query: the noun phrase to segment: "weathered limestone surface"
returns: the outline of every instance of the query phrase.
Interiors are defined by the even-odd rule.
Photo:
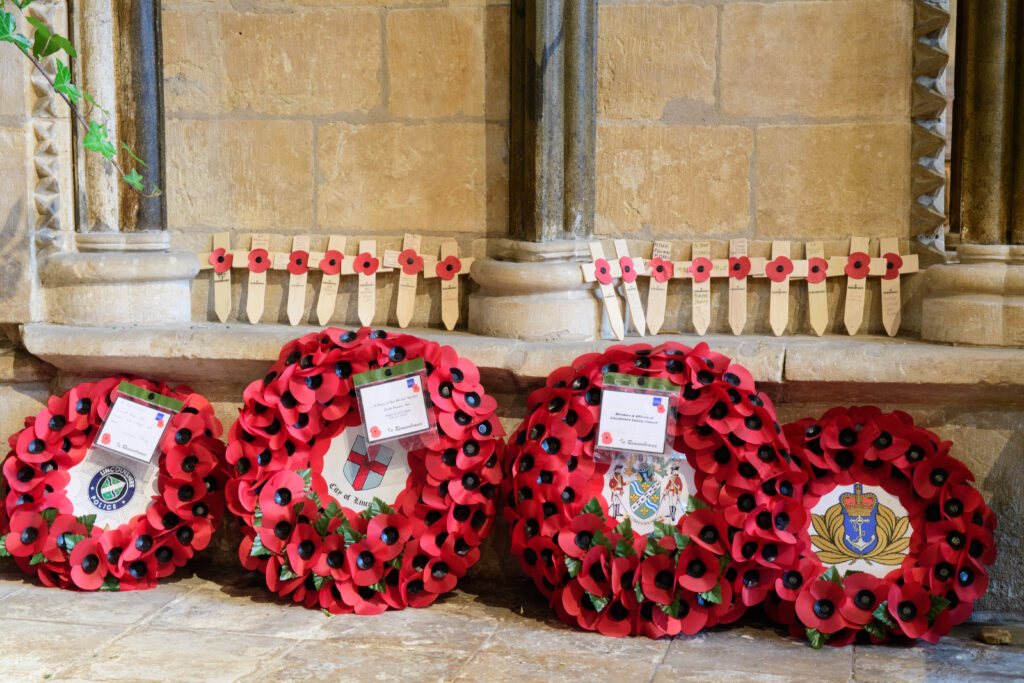
[[[818,239],[840,238],[852,235],[871,237],[902,237],[907,235],[907,203],[910,179],[910,121],[887,124],[790,125],[760,127],[757,133],[758,237]]]
[[[30,304],[33,276],[31,254],[35,250],[30,237],[27,213],[31,209],[27,185],[29,162],[26,146],[26,133],[23,127],[11,127],[1,126],[0,131],[0,214],[0,322],[15,322],[27,319],[31,316]]]
[[[748,171],[754,144],[752,131],[741,127],[647,126],[610,125],[599,125],[597,147],[596,232],[603,235],[629,235],[634,238],[690,234],[722,235],[744,232],[750,220],[748,196],[751,189]]]
[[[716,72],[715,53],[718,12],[714,7],[701,7],[690,5],[671,6],[601,6],[598,13],[598,115],[615,119],[660,118],[668,102],[679,98],[708,105],[714,104]]]
[[[725,4],[722,15],[722,111],[729,116],[756,117],[796,115],[815,117],[845,117],[858,116],[907,120],[909,112],[909,69],[911,49],[912,3],[902,0],[857,0],[850,2],[780,2],[767,4],[739,2]]]

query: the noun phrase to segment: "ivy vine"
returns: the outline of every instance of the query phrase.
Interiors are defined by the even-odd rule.
[[[34,28],[31,38],[20,32],[15,14],[7,9],[8,2],[23,13],[35,0],[0,0],[0,42],[10,43],[17,47],[43,76],[52,88],[66,103],[77,121],[86,132],[82,142],[85,149],[99,154],[108,160],[118,172],[121,179],[143,197],[151,198],[161,195],[161,189],[154,184],[147,192],[142,176],[132,162],[147,167],[146,163],[136,155],[126,143],[122,142],[119,148],[107,129],[110,112],[97,104],[85,90],[74,84],[68,64],[61,60],[59,53],[63,52],[67,59],[78,58],[77,53],[72,43],[65,37],[52,32],[42,21],[33,17],[24,17],[26,22]],[[43,68],[41,60],[53,56],[57,72],[53,76]],[[82,100],[90,106],[83,113]],[[95,111],[101,112],[103,117],[92,117]],[[127,155],[128,160],[122,160],[121,151]]]

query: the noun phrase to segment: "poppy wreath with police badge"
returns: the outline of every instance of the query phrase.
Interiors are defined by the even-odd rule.
[[[995,560],[994,530],[997,520],[979,492],[968,483],[974,479],[967,466],[949,455],[951,442],[942,442],[932,431],[914,425],[911,417],[903,412],[884,413],[876,407],[832,408],[819,419],[802,419],[783,428],[808,477],[804,499],[810,515],[811,549],[800,558],[799,565],[776,582],[777,594],[765,605],[771,615],[816,645],[845,645],[861,637],[877,643],[895,637],[922,638],[933,643],[967,618],[989,582],[986,567]]]
[[[409,335],[369,330],[347,331],[331,328],[288,342],[267,376],[248,385],[239,418],[229,431],[227,459],[234,470],[227,489],[228,507],[239,517],[244,537],[238,554],[245,568],[264,572],[269,590],[310,607],[319,607],[333,613],[373,614],[409,606],[424,607],[449,590],[480,557],[479,545],[493,527],[504,446],[494,398],[484,392],[476,366],[447,347]],[[361,512],[342,505],[331,493],[324,471],[332,442],[350,428],[363,429],[352,376],[371,370],[423,358],[426,386],[437,439],[424,440],[406,452],[408,471],[403,488],[394,501],[375,499]],[[348,483],[360,491],[367,484],[363,475],[377,463],[377,453],[353,451],[346,464],[356,457],[359,474]]]
[[[130,590],[151,588],[207,545],[219,522],[223,506],[222,488],[226,478],[222,468],[224,445],[219,438],[222,428],[207,400],[184,385],[172,387],[138,378],[113,377],[95,382],[79,384],[61,396],[51,396],[45,409],[25,420],[25,428],[9,438],[10,450],[2,468],[7,490],[5,507],[10,519],[9,532],[0,539],[0,554],[11,555],[26,574],[37,574],[44,585],[85,590]],[[181,411],[172,416],[159,444],[157,490],[144,515],[137,515],[125,524],[105,530],[94,524],[96,515],[77,515],[67,494],[70,472],[86,458],[95,430],[102,425],[115,400],[121,380],[184,402]]]
[[[792,532],[807,527],[802,499],[804,475],[791,460],[769,399],[756,391],[750,372],[702,344],[693,349],[672,341],[659,345],[612,346],[604,353],[587,354],[548,376],[545,386],[528,396],[528,416],[509,440],[504,513],[512,531],[512,551],[565,622],[614,636],[642,633],[652,637],[696,632],[707,626],[730,622],[768,595],[776,577],[793,565],[808,542],[806,532]],[[604,374],[611,372],[666,379],[683,388],[667,419],[667,437],[676,453],[683,454],[693,471],[694,487],[683,514],[673,523],[658,521],[647,535],[635,533],[629,518],[611,517],[604,491],[609,464],[594,459]]]

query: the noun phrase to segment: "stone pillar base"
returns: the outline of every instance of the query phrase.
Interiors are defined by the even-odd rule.
[[[600,303],[593,293],[593,284],[583,282],[580,267],[585,254],[586,244],[577,242],[526,243],[500,239],[493,245],[492,258],[476,259],[472,265],[471,276],[480,289],[469,296],[469,332],[481,335],[535,341],[591,340],[596,338],[601,317]]]
[[[98,235],[78,235],[78,251],[54,252],[40,258],[39,273],[43,294],[45,320],[52,323],[81,326],[105,326],[115,324],[141,324],[186,323],[191,320],[191,282],[198,272],[198,261],[194,254],[167,251],[168,237],[166,233],[105,233]]]
[[[932,266],[925,271],[925,295],[922,312],[922,338],[929,341],[990,346],[1024,347],[1024,246],[1004,246],[961,245],[958,251],[962,263]]]

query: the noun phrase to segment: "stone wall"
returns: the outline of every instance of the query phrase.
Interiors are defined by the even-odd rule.
[[[829,0],[685,2],[602,0],[599,11],[598,72],[597,229],[602,236],[629,233],[643,238],[706,235],[716,238],[811,239],[846,238],[850,235],[908,237],[910,197],[910,75],[913,10],[910,0]]]

